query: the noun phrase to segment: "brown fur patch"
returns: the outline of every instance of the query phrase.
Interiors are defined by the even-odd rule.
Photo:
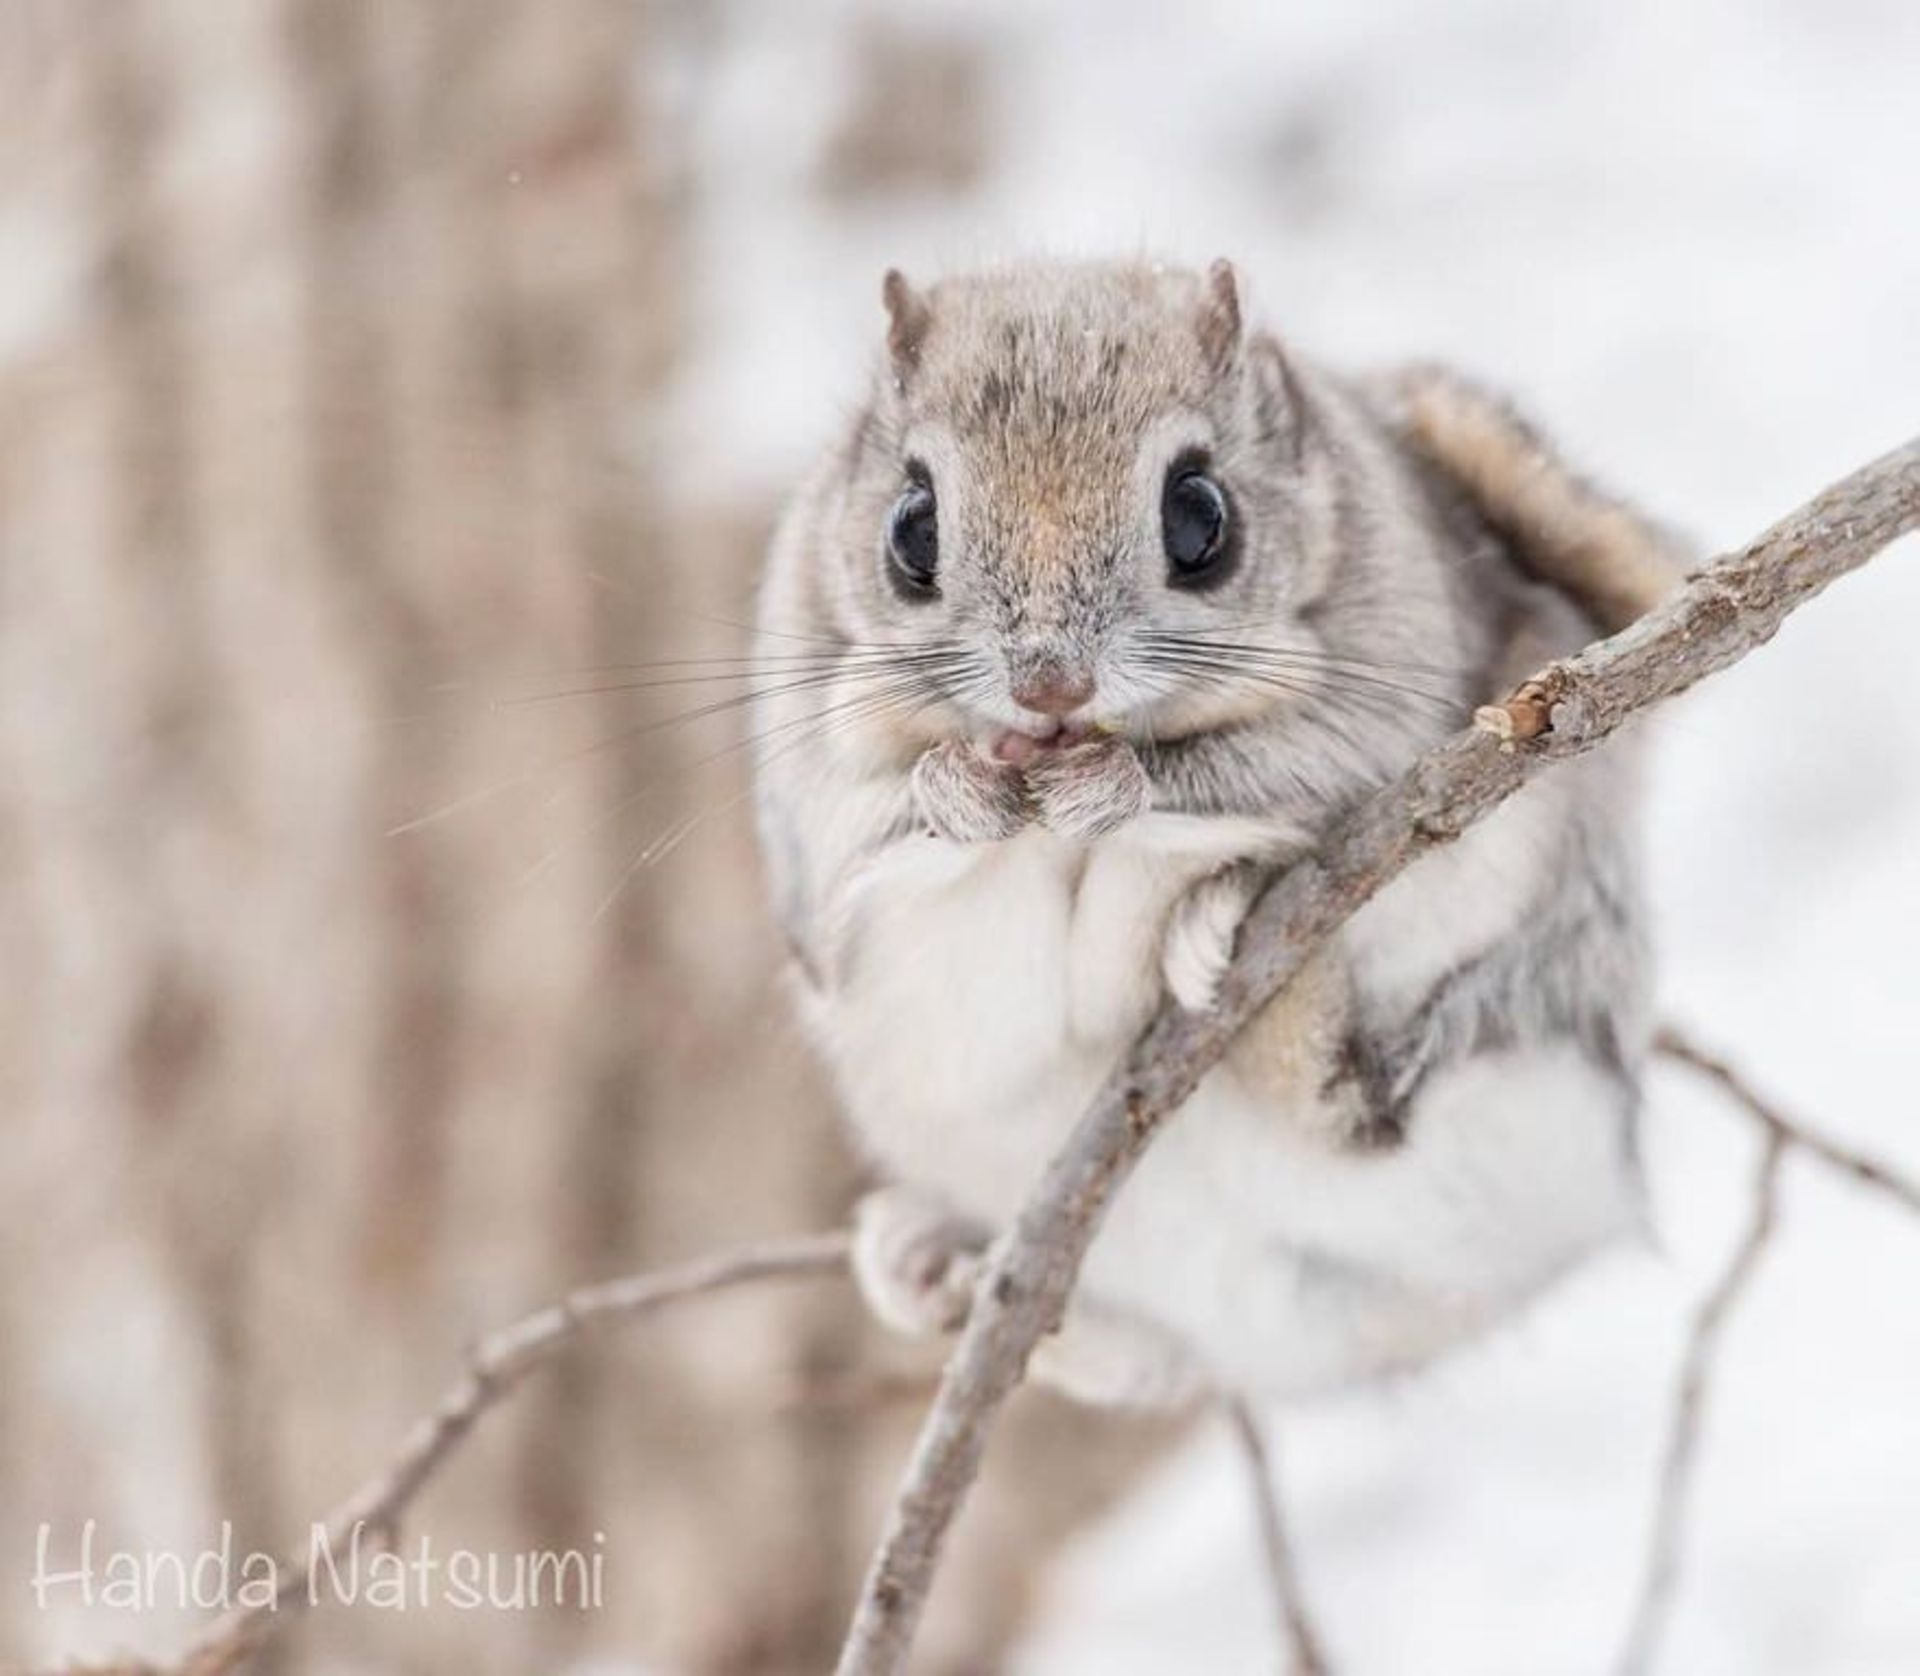
[[[1464,489],[1491,526],[1512,544],[1516,558],[1539,578],[1571,595],[1607,632],[1614,632],[1651,610],[1673,590],[1683,573],[1674,542],[1654,524],[1585,481],[1561,460],[1542,436],[1503,402],[1455,374],[1435,368],[1420,368],[1398,382],[1408,439]]]
[[[1242,1085],[1280,1110],[1299,1111],[1309,1090],[1344,1090],[1345,1096],[1311,1101],[1315,1129],[1330,1143],[1341,1143],[1364,1122],[1367,1114],[1355,1088],[1340,1079],[1341,1057],[1351,1024],[1350,984],[1344,965],[1333,952],[1324,949],[1238,1034],[1227,1061]]]

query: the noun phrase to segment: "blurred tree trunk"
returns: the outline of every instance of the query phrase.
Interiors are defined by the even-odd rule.
[[[0,1187],[0,1574],[29,1578],[40,1520],[68,1561],[88,1518],[101,1546],[198,1552],[231,1520],[237,1549],[289,1545],[433,1397],[472,1334],[585,1279],[844,1215],[854,1180],[780,998],[777,949],[760,916],[736,724],[644,729],[705,689],[518,701],[631,678],[605,667],[737,649],[766,509],[681,505],[663,419],[692,324],[687,113],[668,102],[715,44],[703,6],[531,0],[11,0],[0,187],[30,260],[0,291],[0,911],[10,979],[0,1050],[12,1148]],[[608,1591],[600,1613],[323,1613],[286,1643],[281,1668],[304,1668],[318,1648],[376,1669],[559,1670],[570,1656],[645,1658],[684,1670],[814,1670],[826,1662],[915,1411],[815,1400],[871,1361],[867,1334],[844,1292],[741,1300],[567,1365],[484,1434],[421,1515],[437,1549],[605,1548]],[[985,1498],[933,1636],[944,1668],[977,1668],[1016,1610],[1039,1553],[1137,1448],[1133,1431],[1085,1427],[1036,1399],[1004,1496]],[[14,1590],[0,1616],[0,1661],[171,1645],[188,1619],[32,1610]],[[691,819],[692,836],[651,867],[640,852]]]

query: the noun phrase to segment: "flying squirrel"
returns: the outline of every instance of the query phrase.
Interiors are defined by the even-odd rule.
[[[1265,879],[1314,848],[1330,823],[1534,667],[1644,613],[1681,572],[1666,532],[1582,479],[1503,401],[1444,368],[1343,377],[1247,324],[1233,267],[1047,262],[914,284],[890,271],[882,288],[889,326],[866,400],[790,503],[771,548],[759,611],[756,792],[763,851],[802,1012],[879,1177],[856,1214],[855,1270],[872,1311],[898,1330],[935,1335],[963,1322],[984,1244],[1007,1226],[1100,1083],[1166,994],[1185,1009],[1209,1008],[1243,917]],[[1634,1131],[1649,1037],[1650,962],[1635,858],[1636,766],[1631,743],[1550,768],[1453,844],[1422,857],[1365,904],[1247,1029],[1146,1154],[1094,1240],[1068,1314],[1034,1359],[1037,1375],[1090,1403],[1167,1404],[1204,1391],[1287,1400],[1408,1370],[1482,1332],[1642,1219]]]

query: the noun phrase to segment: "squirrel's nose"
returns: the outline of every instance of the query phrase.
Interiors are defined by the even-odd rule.
[[[1022,670],[1010,684],[1010,697],[1022,708],[1058,718],[1064,717],[1089,701],[1094,694],[1095,682],[1087,669],[1049,660]]]

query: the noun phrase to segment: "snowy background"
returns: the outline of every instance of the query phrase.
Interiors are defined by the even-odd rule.
[[[1914,430],[1920,405],[1920,9],[1891,0],[1811,4],[1638,0],[1612,5],[1288,3],[967,5],[915,8],[941,28],[992,40],[991,169],[963,202],[900,200],[824,227],[801,189],[815,127],[843,94],[813,6],[760,16],[700,101],[711,356],[690,372],[679,414],[697,469],[764,480],[798,468],[876,338],[875,276],[890,262],[917,274],[1035,251],[1230,254],[1263,317],[1312,352],[1356,363],[1440,354],[1507,384],[1593,469],[1720,551]],[[1646,1127],[1659,1246],[1600,1264],[1501,1340],[1401,1389],[1285,1419],[1281,1445],[1305,1574],[1341,1668],[1357,1672],[1568,1673],[1606,1669],[1636,1578],[1682,1333],[1745,1215],[1752,1137],[1708,1092],[1669,1071],[1656,1084]],[[1920,710],[1904,693],[1920,611],[1920,556],[1909,541],[1790,624],[1775,644],[1662,721],[1650,833],[1667,1013],[1745,1067],[1793,1112],[1911,1170],[1920,1164]],[[1704,1454],[1681,1601],[1663,1668],[1699,1676],[1903,1673],[1920,1667],[1920,1226],[1802,1162],[1790,1166],[1782,1236],[1731,1333]],[[1051,1676],[1268,1668],[1268,1629],[1238,1461],[1221,1435],[1196,1442],[1070,1558],[1018,1668]],[[717,459],[695,439],[734,439]]]

